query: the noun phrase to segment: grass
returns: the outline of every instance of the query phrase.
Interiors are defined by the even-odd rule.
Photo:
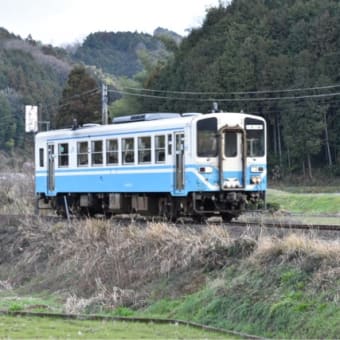
[[[1,291],[0,289],[0,310],[18,311],[22,311],[24,310],[28,311],[41,312],[61,312],[63,307],[60,297],[49,293],[43,294],[36,294],[28,296],[15,292],[12,290],[7,290]]]
[[[257,335],[276,338],[297,338],[301,339],[316,338],[337,338],[340,333],[340,271],[339,267],[340,259],[340,246],[339,241],[324,241],[303,235],[291,234],[280,240],[270,237],[261,237],[254,252],[246,259],[232,263],[230,258],[225,259],[228,264],[222,272],[203,289],[196,293],[176,300],[166,300],[158,301],[145,310],[145,314],[167,316],[177,318],[189,318],[197,322]]]
[[[140,295],[135,292],[134,299],[144,299],[144,305],[130,305],[133,299],[124,300],[124,290],[112,289],[113,282],[105,283],[97,279],[98,289],[95,295],[87,298],[71,295],[61,306],[58,298],[48,299],[49,294],[33,297],[17,297],[10,287],[1,292],[1,307],[14,311],[21,310],[35,311],[47,305],[44,311],[59,310],[77,313],[88,313],[99,312],[103,315],[155,317],[187,320],[218,327],[261,336],[280,338],[336,338],[340,332],[340,325],[338,321],[340,317],[340,244],[338,240],[321,240],[311,235],[291,233],[280,239],[262,234],[256,240],[249,237],[231,240],[227,233],[216,226],[208,227],[200,233],[189,230],[183,231],[160,225],[141,230],[145,236],[142,252],[137,245],[142,241],[141,234],[133,228],[121,229],[128,245],[127,250],[133,260],[131,265],[128,261],[123,269],[132,272],[138,254],[138,263],[143,263],[153,257],[152,261],[165,261],[175,248],[178,254],[171,260],[182,261],[181,265],[169,266],[168,261],[164,274],[152,276],[154,265],[158,268],[157,262],[147,266],[152,272],[142,277],[140,282],[133,282],[141,290],[152,287],[149,295]],[[27,337],[52,335],[56,337],[80,337],[105,338],[117,333],[105,333],[109,323],[105,324],[103,334],[100,328],[103,323],[95,324],[82,321],[74,327],[75,321],[57,324],[47,319],[34,321],[12,318],[12,321],[0,321],[0,337],[21,338],[26,336],[23,330],[30,325],[36,333],[28,333]],[[176,334],[154,329],[133,332],[131,324],[122,326],[130,332],[119,337],[131,338],[144,336],[148,338],[176,338]],[[194,292],[188,293],[183,285],[183,278],[189,273],[190,284],[203,271],[206,276],[205,281],[195,288]],[[104,223],[99,234],[94,229],[90,235],[89,224],[84,231],[93,247],[104,236],[105,240],[108,236]],[[160,299],[158,294],[152,293],[162,289],[166,298]],[[178,337],[190,338],[191,334]],[[140,283],[147,278],[145,286]],[[201,335],[209,338],[213,335]],[[10,286],[4,282],[3,287]],[[193,335],[193,339],[201,336]],[[63,269],[64,263],[60,263]]]
[[[115,321],[70,320],[45,317],[0,316],[0,338],[21,339],[43,339],[58,338],[65,339],[69,338],[74,339],[230,339],[233,337],[229,337],[224,334],[196,329],[192,327],[175,324],[169,324],[139,323]]]
[[[96,313],[121,316],[146,316],[182,319],[267,337],[298,338],[336,338],[340,332],[339,324],[340,296],[340,248],[339,241],[324,241],[308,235],[291,234],[284,238],[278,239],[263,234],[252,239],[251,232],[236,240],[232,239],[224,227],[211,224],[200,230],[184,226],[180,228],[164,223],[151,223],[141,228],[134,224],[127,226],[114,225],[112,221],[85,220],[72,223],[60,222],[52,226],[29,220],[7,235],[5,228],[0,241],[0,251],[4,260],[0,267],[0,301],[0,308],[16,311],[20,310],[77,313]],[[295,212],[315,214],[339,214],[340,194],[303,194],[268,190],[268,202],[280,205],[281,209]],[[39,329],[39,321],[12,318],[12,325],[8,326],[5,317],[0,322],[0,338],[25,338],[23,328],[30,324]],[[77,324],[74,333],[56,333],[56,337],[103,337],[96,325],[81,321],[84,328]],[[47,326],[45,337],[49,336],[54,328],[58,332],[68,328],[67,324]],[[145,333],[147,338],[163,337],[163,330]],[[43,295],[29,297],[33,292],[48,291]],[[4,329],[15,330],[13,334],[2,333]],[[50,320],[40,320],[40,325],[48,325]],[[62,302],[54,292],[62,292]],[[134,332],[120,337],[134,337]],[[17,288],[15,292],[11,287],[11,283]],[[165,337],[175,337],[169,333]]]
[[[340,213],[340,193],[294,193],[281,191],[279,190],[269,189],[267,195],[267,203],[270,205],[279,205],[281,209],[291,212],[302,213],[311,213],[315,214],[319,213],[326,214],[336,214]]]
[[[339,182],[334,182],[334,184],[330,185],[329,184],[321,185],[317,185],[309,186],[305,185],[287,186],[288,185],[276,187],[278,188],[277,189],[287,192],[294,193],[308,193],[312,194],[312,193],[316,194],[323,193],[331,193],[329,194],[335,193],[339,193],[340,191],[340,187]]]

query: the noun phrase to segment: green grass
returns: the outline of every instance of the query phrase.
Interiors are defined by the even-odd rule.
[[[232,338],[223,334],[200,330],[192,327],[175,324],[166,324],[161,325],[152,323],[139,323],[115,321],[70,320],[66,320],[57,318],[44,317],[0,316],[0,338],[21,339],[53,339],[57,338],[64,339],[162,339],[227,339]]]
[[[42,294],[38,295],[26,296],[22,296],[18,295],[12,291],[4,291],[0,293],[0,310],[18,311],[27,310],[37,312],[61,312],[63,307],[60,300],[57,296]]]
[[[317,193],[315,194],[322,193],[339,193],[340,191],[340,186],[338,183],[334,183],[334,185],[320,185],[308,186],[304,185],[298,186],[285,186],[275,187],[275,189],[281,190],[286,192],[295,193]]]
[[[309,213],[332,214],[340,213],[340,193],[294,193],[281,191],[279,190],[269,189],[267,195],[267,203],[270,205],[279,205],[281,209],[286,210],[290,212]]]
[[[306,288],[310,282],[310,276],[303,270],[288,266],[278,266],[269,272],[266,268],[256,267],[252,265],[240,267],[236,265],[227,269],[223,280],[219,279],[208,286],[204,290],[176,301],[165,300],[157,302],[148,308],[146,313],[152,315],[170,316],[176,318],[190,319],[202,323],[222,328],[230,329],[250,334],[274,338],[337,338],[340,333],[340,307],[337,301],[329,301],[330,296],[336,297],[337,292],[314,294]],[[340,282],[337,281],[338,288]]]

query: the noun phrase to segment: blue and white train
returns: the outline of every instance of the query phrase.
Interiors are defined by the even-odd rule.
[[[224,221],[229,221],[247,209],[264,206],[267,183],[266,143],[266,122],[262,117],[240,113],[219,112],[206,114],[192,113],[179,114],[175,113],[150,113],[114,118],[113,124],[105,125],[88,124],[83,126],[37,133],[35,140],[35,189],[38,205],[41,200],[49,204],[60,214],[104,214],[110,216],[115,214],[136,213],[143,215],[161,216],[170,220],[175,220],[180,217],[191,217],[195,220],[201,220],[213,216],[221,216]]]

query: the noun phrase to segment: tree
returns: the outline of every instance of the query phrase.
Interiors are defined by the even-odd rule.
[[[163,97],[156,98],[158,91],[151,92],[155,96],[148,98],[139,98],[144,111],[162,110],[183,112],[188,111],[206,112],[210,98],[220,98],[220,108],[229,111],[241,111],[260,115],[266,118],[268,125],[268,158],[270,165],[278,165],[283,171],[307,174],[311,179],[315,167],[335,169],[340,175],[340,125],[339,121],[340,111],[338,107],[339,95],[337,88],[340,80],[339,70],[340,66],[339,52],[340,46],[340,6],[336,0],[285,0],[255,0],[250,2],[246,0],[233,0],[224,5],[210,9],[201,27],[193,30],[183,41],[168,64],[154,72],[149,72],[149,77],[143,84],[149,91],[154,90],[162,91]],[[170,97],[174,90],[177,98]],[[192,97],[189,92],[199,94]]]
[[[56,118],[56,125],[58,128],[65,127],[69,127],[73,124],[73,120],[76,119],[78,124],[82,124],[91,122],[95,122],[99,123],[101,120],[101,97],[96,80],[89,75],[83,66],[77,66],[70,72],[66,87],[65,87],[63,91],[59,109]]]
[[[14,146],[14,140],[16,132],[16,124],[15,119],[11,110],[10,103],[4,95],[0,93],[0,116],[1,120],[0,129],[0,148],[8,150],[12,149]]]

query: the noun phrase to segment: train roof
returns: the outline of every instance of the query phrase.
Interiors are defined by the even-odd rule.
[[[113,119],[113,124],[104,125],[96,124],[87,124],[77,127],[63,129],[51,130],[37,133],[36,139],[40,139],[76,137],[118,132],[121,133],[135,131],[135,132],[142,131],[147,129],[148,131],[153,130],[169,128],[170,129],[182,128],[188,123],[194,120],[204,117],[208,118],[213,116],[217,117],[223,114],[226,114],[233,118],[233,120],[247,117],[257,118],[262,120],[264,118],[257,116],[248,114],[231,112],[209,113],[205,114],[192,112],[194,113],[147,113],[135,115],[118,117]]]

